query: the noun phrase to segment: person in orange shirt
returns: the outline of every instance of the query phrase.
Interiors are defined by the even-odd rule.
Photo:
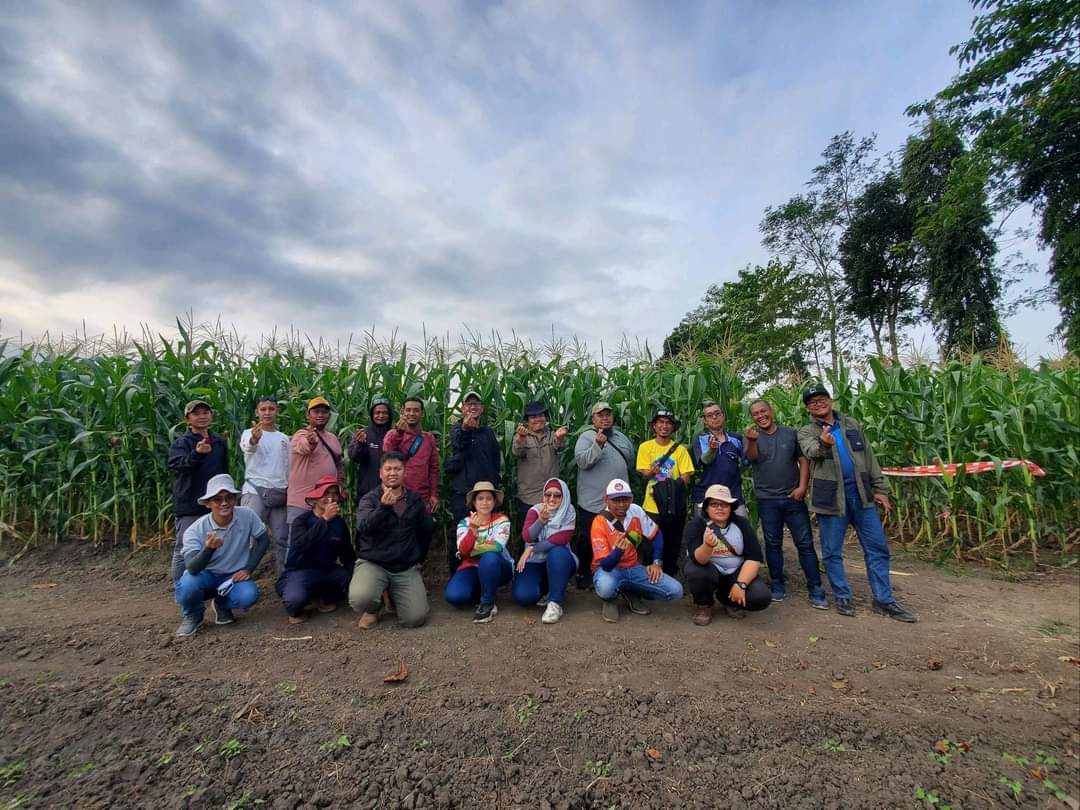
[[[633,499],[631,488],[626,481],[616,478],[608,483],[604,500],[605,510],[595,517],[591,526],[592,568],[594,590],[603,603],[602,618],[611,623],[620,619],[618,596],[624,597],[631,612],[644,615],[651,612],[643,600],[679,601],[684,593],[681,584],[662,570],[663,548],[664,539],[657,525]],[[650,560],[651,564],[645,565],[643,560]]]

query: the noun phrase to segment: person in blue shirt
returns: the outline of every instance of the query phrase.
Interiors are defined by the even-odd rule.
[[[706,431],[696,437],[690,449],[695,468],[700,474],[693,488],[693,503],[700,507],[704,499],[705,493],[710,487],[718,484],[726,487],[739,504],[735,514],[745,518],[749,516],[742,495],[741,472],[746,459],[742,439],[738,436],[725,431],[726,415],[718,403],[709,400],[703,406],[703,417]]]

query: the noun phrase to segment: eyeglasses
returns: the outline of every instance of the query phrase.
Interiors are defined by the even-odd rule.
[[[709,418],[718,417],[722,415],[722,411],[718,410],[714,411],[707,411],[703,414],[705,418]]]
[[[551,491],[549,492],[545,492],[542,496],[546,499],[560,499],[563,497],[561,491]]]
[[[236,496],[231,493],[221,493],[209,499],[212,503],[222,504],[231,503],[236,500]]]

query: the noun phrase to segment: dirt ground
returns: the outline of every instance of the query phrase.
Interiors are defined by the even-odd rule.
[[[229,627],[206,626],[192,639],[173,639],[179,616],[167,583],[165,556],[145,552],[132,556],[71,543],[35,551],[0,572],[0,807],[282,808],[688,808],[1075,807],[1080,793],[1079,589],[1076,572],[1012,583],[977,575],[954,576],[908,558],[893,559],[897,594],[921,619],[911,626],[871,614],[860,553],[848,551],[860,612],[855,620],[809,608],[800,582],[785,602],[741,621],[720,616],[706,629],[691,625],[689,600],[604,625],[593,594],[571,591],[564,620],[553,627],[539,624],[540,609],[518,610],[501,591],[500,613],[491,625],[477,626],[442,601],[439,577],[429,577],[434,612],[426,628],[406,631],[385,620],[374,631],[359,631],[348,608],[288,627],[268,574],[260,577],[261,603]],[[382,683],[404,657],[412,673],[403,684]]]

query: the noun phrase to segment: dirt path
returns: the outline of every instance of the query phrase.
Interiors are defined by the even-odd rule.
[[[1023,584],[949,575],[917,562],[894,560],[898,594],[921,620],[908,626],[871,614],[862,600],[856,620],[810,609],[800,589],[779,605],[741,621],[719,618],[707,629],[690,624],[688,600],[605,626],[593,595],[572,592],[565,619],[553,628],[539,624],[540,610],[517,610],[501,592],[501,613],[491,625],[478,626],[443,604],[435,587],[432,622],[411,632],[386,623],[364,634],[346,609],[290,628],[265,576],[260,604],[231,627],[206,627],[190,640],[171,638],[179,616],[162,574],[165,559],[147,553],[131,558],[64,545],[34,554],[0,573],[0,807],[259,807],[782,808],[931,806],[914,798],[920,788],[954,807],[1072,807],[1080,793],[1080,666],[1060,658],[1079,655],[1080,592],[1076,575]],[[381,683],[404,656],[412,673],[401,686]],[[854,564],[851,577],[859,597],[867,595],[865,575]],[[936,760],[932,748],[941,740],[972,746],[968,752],[944,745]],[[1060,802],[1042,782],[1047,778],[1064,792]]]

